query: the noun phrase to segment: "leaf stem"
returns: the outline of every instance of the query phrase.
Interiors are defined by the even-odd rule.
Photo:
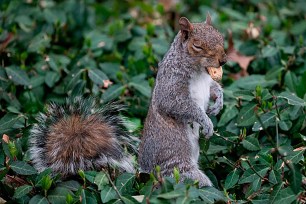
[[[108,173],[109,172],[104,172],[108,178],[109,181],[117,194],[120,199],[121,199],[123,203],[125,203],[123,199],[123,198],[115,185],[111,179]]]

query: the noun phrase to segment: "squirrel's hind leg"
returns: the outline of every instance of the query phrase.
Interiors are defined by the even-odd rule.
[[[182,172],[181,175],[181,181],[183,181],[188,178],[190,179],[199,181],[199,187],[208,186],[213,186],[212,182],[210,180],[202,171],[195,167],[186,172]]]

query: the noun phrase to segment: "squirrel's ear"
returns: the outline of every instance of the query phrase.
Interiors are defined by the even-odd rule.
[[[207,14],[205,23],[208,25],[212,25],[210,13],[208,12]]]
[[[192,25],[186,17],[181,17],[179,21],[180,28],[182,35],[182,36],[185,41],[188,37],[189,33],[193,30],[193,26]]]

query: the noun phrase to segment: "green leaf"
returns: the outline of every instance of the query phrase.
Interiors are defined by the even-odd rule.
[[[218,123],[218,127],[224,126],[225,125],[235,117],[237,116],[238,112],[237,108],[234,106],[230,106],[226,108],[223,114],[222,114],[220,119]]]
[[[125,87],[119,84],[117,84],[110,86],[103,94],[101,99],[102,99],[103,102],[108,102],[115,99],[121,95],[121,94],[125,89]]]
[[[108,186],[104,186],[100,194],[102,202],[105,203],[106,203],[111,200],[119,198],[118,197],[118,196],[115,190],[114,189],[114,188]]]
[[[275,170],[271,170],[269,176],[269,181],[274,184],[280,183],[281,181],[281,176],[279,172]]]
[[[89,69],[88,71],[88,75],[91,80],[96,84],[100,86],[102,86],[104,84],[104,80],[107,80],[108,78],[101,70],[97,69]]]
[[[284,82],[286,86],[291,92],[296,92],[297,77],[296,76],[293,72],[289,71],[285,74],[285,82]]]
[[[231,172],[230,172],[226,178],[224,187],[227,189],[229,189],[235,186],[236,182],[237,183],[239,179],[239,172],[237,168],[236,168]]]
[[[267,45],[269,46],[264,47],[262,50],[262,54],[264,58],[269,57],[271,57],[277,54],[278,53],[278,49],[274,47]]]
[[[85,178],[92,183],[94,183],[94,180],[97,174],[97,172],[95,171],[85,171],[84,174],[85,174]]]
[[[294,193],[298,194],[300,192],[302,184],[302,175],[300,170],[297,165],[289,165],[291,166],[290,170],[289,175],[290,188],[292,189]]]
[[[118,190],[121,194],[126,195],[130,193],[133,189],[132,187],[134,183],[135,179],[135,175],[133,174],[127,173],[123,173],[117,178],[115,184]]]
[[[276,114],[272,112],[267,112],[260,116],[261,123],[259,122],[255,122],[252,128],[253,131],[260,131],[267,128],[271,126],[275,126],[275,124]],[[262,126],[263,124],[263,128]]]
[[[237,117],[237,120],[238,126],[249,126],[254,124],[257,120],[256,115],[255,117],[255,112],[254,110],[257,105],[258,104],[250,103],[249,103],[241,109]]]
[[[72,180],[68,181],[65,181],[58,184],[59,187],[63,187],[72,191],[76,191],[79,190],[79,189],[81,185],[80,186],[79,182]]]
[[[226,150],[229,148],[226,146],[216,145],[212,143],[210,143],[209,148],[207,151],[207,155],[215,154],[224,150]]]
[[[68,194],[73,195],[73,193],[69,190],[67,188],[59,187],[54,188],[56,189],[51,190],[48,196],[48,201],[49,199],[50,203],[55,204],[66,204],[66,198]]]
[[[96,204],[98,203],[96,198],[93,194],[93,193],[88,190],[82,189],[81,192],[81,196],[82,202],[80,203],[85,204]]]
[[[101,172],[99,172],[96,176],[94,182],[98,187],[98,190],[104,189],[102,188],[109,183],[108,178],[106,174],[107,173]]]
[[[275,203],[276,199],[279,195],[281,191],[283,184],[281,183],[278,184],[273,186],[273,190],[271,194],[270,195],[270,203]]]
[[[45,79],[46,84],[51,88],[54,86],[57,81],[59,81],[60,77],[60,75],[56,72],[50,71],[48,72],[47,73]]]
[[[5,68],[8,78],[13,81],[16,85],[23,85],[27,86],[30,85],[30,79],[28,77],[26,72],[20,68],[16,66],[10,66],[12,67],[7,67]]]
[[[306,22],[303,20],[302,20],[298,22],[294,22],[292,28],[289,30],[295,35],[300,35],[304,33],[305,33],[306,29]]]
[[[32,191],[33,187],[29,185],[24,185],[20,187],[19,187],[15,190],[14,195],[13,197],[18,199],[19,198],[23,197],[24,196],[30,192]]]
[[[279,98],[283,98],[287,100],[290,105],[306,106],[306,101],[305,101],[297,96],[293,93],[289,92],[283,92],[277,97]]]
[[[297,197],[291,189],[289,186],[288,188],[280,190],[281,189],[275,189],[279,192],[270,198],[270,203],[281,204],[286,204],[291,203],[296,200]]]
[[[67,91],[73,88],[74,88],[74,87],[80,79],[81,74],[87,69],[82,69],[80,70],[76,73],[72,73],[68,76],[72,79],[69,79],[69,81],[66,87],[65,86],[65,90],[67,90]]]
[[[269,167],[267,167],[264,165],[255,165],[253,166],[254,170],[251,168],[247,169],[243,174],[240,179],[238,184],[249,183],[253,182],[255,179],[260,178],[258,175],[262,176],[260,177],[265,177],[265,176],[269,169]]]
[[[125,204],[132,204],[139,203],[137,200],[130,196],[122,196],[122,200],[124,203]]]
[[[40,195],[35,195],[34,198],[33,196],[29,202],[29,204],[49,204],[49,203],[46,197],[44,197]]]
[[[176,190],[172,191],[166,193],[160,194],[157,196],[158,198],[169,199],[167,200],[177,198],[183,196],[184,196],[184,192]]]
[[[23,161],[13,161],[10,166],[12,169],[12,170],[21,175],[32,175],[37,173],[36,169],[31,166],[25,162]]]
[[[253,181],[251,185],[252,191],[255,192],[259,190],[261,186],[261,178],[258,177],[258,178]]]
[[[215,201],[220,201],[218,200],[226,201],[226,199],[223,193],[220,191],[213,187],[206,187],[204,188],[199,190],[200,194],[200,198],[206,203],[213,204],[211,203],[215,203]]]
[[[15,114],[9,113],[7,113],[7,114],[3,116],[0,120],[0,134],[2,134],[12,129],[13,129],[13,125],[17,122],[17,120],[21,117]]]
[[[243,100],[250,101],[254,99],[255,98],[253,93],[249,90],[238,90],[240,91],[235,91],[233,94],[234,96],[238,98]]]
[[[130,84],[129,82],[129,86],[134,88],[138,91],[145,96],[149,98],[151,95],[151,88],[148,82],[145,78],[146,78],[146,76],[145,74],[141,74],[139,75],[138,75],[132,78]]]
[[[138,91],[145,96],[149,98],[151,95],[151,87],[149,85],[147,81],[143,81],[145,82],[139,83],[130,82],[129,85],[130,86],[134,88]]]
[[[264,75],[258,75],[254,74],[249,76],[241,78],[238,80],[237,80],[228,87],[229,89],[236,90],[237,88],[245,90],[252,90],[252,91],[259,85],[263,88],[267,87],[271,87],[275,84],[277,84],[277,80],[266,80]]]
[[[288,160],[293,163],[296,164],[299,162],[304,160],[304,155],[305,149],[304,149],[300,151],[292,151],[289,155],[285,157],[286,159],[287,160]]]
[[[278,125],[279,125],[280,129],[286,131],[288,131],[292,126],[292,122],[289,120],[284,120],[286,121],[282,120],[281,120]]]
[[[260,150],[260,147],[258,139],[253,136],[256,134],[252,134],[254,135],[247,136],[242,142],[243,147],[248,150],[251,151],[256,151]]]

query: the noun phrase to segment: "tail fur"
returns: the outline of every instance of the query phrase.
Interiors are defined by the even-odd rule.
[[[132,155],[127,152],[126,148],[136,151],[135,144],[136,139],[128,134],[124,127],[124,119],[118,114],[122,110],[122,106],[115,104],[109,104],[105,105],[101,108],[97,106],[93,98],[82,99],[80,96],[73,99],[67,99],[65,104],[59,105],[55,103],[51,103],[48,107],[46,113],[42,113],[37,117],[38,123],[32,128],[30,138],[30,152],[32,161],[35,167],[38,171],[42,171],[47,168],[51,168],[53,172],[60,173],[64,176],[73,175],[77,173],[80,169],[85,170],[97,169],[97,170],[111,166],[117,167],[121,170],[129,172],[134,172],[134,168],[132,162]]]

